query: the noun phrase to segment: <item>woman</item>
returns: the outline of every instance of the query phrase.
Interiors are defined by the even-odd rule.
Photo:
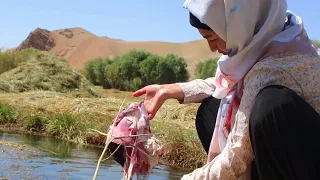
[[[206,165],[186,175],[181,179],[220,179],[224,180],[243,179],[275,180],[282,179],[320,179],[320,173],[316,173],[320,168],[320,144],[319,140],[320,136],[317,131],[320,127],[320,59],[315,47],[309,39],[303,27],[302,19],[288,11],[286,0],[249,0],[245,1],[233,0],[187,0],[183,6],[190,11],[190,21],[207,40],[211,50],[225,54],[219,59],[216,76],[203,80],[199,79],[184,83],[147,86],[135,92],[134,96],[147,95],[144,103],[149,113],[149,118],[153,118],[157,111],[166,100],[171,98],[176,99],[181,103],[193,103],[202,102],[197,113],[196,122],[196,127],[201,141],[208,154],[208,159]]]

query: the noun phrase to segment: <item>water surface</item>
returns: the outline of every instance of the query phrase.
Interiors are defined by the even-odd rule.
[[[27,145],[26,147],[14,148],[7,146],[0,146],[0,179],[8,179],[12,180],[19,179],[74,179],[78,180],[85,179],[92,179],[96,167],[97,161],[102,151],[102,148],[90,147],[51,138],[27,135],[10,134],[6,133],[0,133],[0,141],[6,141],[15,142]],[[122,177],[122,167],[112,160],[108,160],[101,163],[98,179],[113,180],[120,180]],[[155,180],[179,180],[186,172],[166,166],[158,166],[153,169],[152,173],[148,179]],[[28,146],[34,147],[29,149]]]

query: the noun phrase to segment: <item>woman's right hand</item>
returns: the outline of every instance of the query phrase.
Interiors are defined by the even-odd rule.
[[[158,85],[157,84],[153,85],[145,86],[144,88],[140,89],[133,93],[133,96],[136,97],[142,96],[144,93],[145,95],[144,105],[149,114],[149,119],[151,119],[155,116],[157,112],[166,100],[172,98],[181,101],[183,100],[184,96],[182,89],[177,85],[175,84],[170,84]]]

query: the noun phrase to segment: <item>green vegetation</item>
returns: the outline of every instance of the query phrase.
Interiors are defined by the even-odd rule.
[[[44,116],[34,115],[30,115],[25,117],[24,126],[25,129],[34,132],[43,132],[45,130],[46,126],[46,125],[49,121],[49,119],[48,118]]]
[[[0,102],[0,124],[11,123],[15,123],[18,116],[18,112],[15,109],[4,104],[1,104]]]
[[[112,60],[108,58],[98,58],[90,60],[86,63],[84,70],[85,75],[89,81],[95,85],[103,86],[105,88],[110,88],[129,91],[133,91],[143,87],[150,84],[161,84],[187,81],[189,77],[189,74],[186,68],[187,66],[183,58],[170,54],[164,57],[153,54],[143,51],[134,50],[127,53],[122,56],[117,57]]]
[[[76,140],[82,142],[82,134],[84,131],[85,133],[87,128],[84,126],[80,118],[75,115],[68,113],[65,113],[61,114],[55,114],[50,116],[49,119],[47,126],[47,130],[50,135],[63,139],[71,140],[78,139],[80,140]]]
[[[38,53],[39,55],[39,51],[34,49],[29,48],[22,51],[12,52],[8,50],[6,51],[1,51],[0,49],[0,74],[2,73],[10,70],[17,67],[19,64],[28,60],[32,57],[37,55]]]
[[[314,44],[319,48],[320,48],[320,41],[316,40],[313,40]]]
[[[195,71],[195,77],[201,79],[205,79],[210,77],[214,77],[216,72],[217,66],[217,64],[218,58],[210,58],[206,60],[197,64]]]
[[[60,113],[50,114],[43,114],[39,113],[34,115],[24,117],[25,120],[23,122],[25,131],[26,130],[28,130],[34,132],[39,132],[44,133],[47,135],[55,137],[62,139],[74,141],[84,143],[85,139],[86,138],[81,135],[86,135],[86,128],[83,124],[81,120],[82,119],[77,116],[69,113],[65,113],[59,114]]]
[[[69,113],[65,112],[61,113],[58,112],[54,113],[44,113],[36,112],[35,114],[29,115],[29,112],[22,111],[21,109],[8,105],[4,104],[0,104],[0,124],[11,124],[23,127],[23,131],[24,130],[37,133],[41,133],[44,135],[52,136],[58,138],[67,140],[81,143],[85,143],[87,132],[87,128],[82,122],[83,119],[79,118],[79,116]]]

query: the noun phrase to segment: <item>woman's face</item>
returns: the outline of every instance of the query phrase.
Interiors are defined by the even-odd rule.
[[[207,39],[208,44],[212,52],[218,51],[218,52],[223,54],[226,55],[226,42],[219,37],[215,32],[210,30],[198,29],[198,30],[203,37],[203,38]]]

